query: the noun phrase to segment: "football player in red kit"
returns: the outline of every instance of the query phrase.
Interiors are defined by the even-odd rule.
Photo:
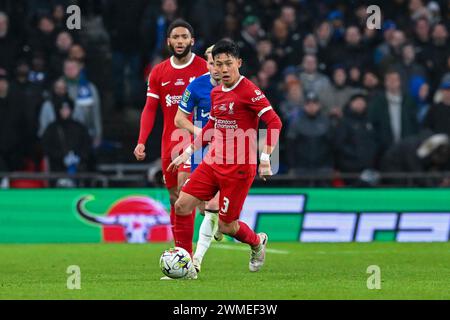
[[[256,141],[259,118],[267,125],[267,135],[258,170],[260,176],[264,179],[272,174],[270,156],[278,140],[282,122],[261,90],[245,77],[240,75],[239,71],[242,61],[239,57],[239,48],[233,41],[221,40],[215,45],[212,53],[215,65],[223,82],[211,91],[211,106],[210,119],[200,134],[188,148],[170,164],[167,171],[176,171],[178,167],[189,159],[193,152],[212,140],[212,143],[206,156],[184,185],[175,204],[176,215],[174,228],[176,244],[191,253],[193,233],[192,210],[203,201],[209,201],[220,190],[219,207],[219,229],[222,233],[227,234],[242,242],[251,245],[251,255],[249,267],[251,272],[259,271],[264,263],[267,235],[263,233],[257,234],[239,219],[244,202],[256,174]],[[187,277],[193,279],[197,277],[195,270],[191,270]]]
[[[193,32],[192,26],[184,20],[178,19],[171,23],[167,32],[167,44],[172,54],[170,58],[165,60],[153,68],[148,80],[147,100],[141,116],[140,127],[138,143],[134,151],[135,158],[140,161],[144,160],[146,156],[145,149],[145,144],[150,133],[153,127],[158,106],[159,104],[163,112],[164,124],[162,137],[161,156],[164,181],[170,195],[171,211],[171,222],[173,227],[175,218],[174,204],[178,196],[178,174],[177,170],[169,172],[166,170],[172,159],[172,152],[177,152],[173,149],[179,143],[178,139],[173,139],[172,135],[177,128],[174,123],[174,119],[178,109],[178,105],[188,84],[198,77],[208,72],[206,60],[194,54],[191,50],[194,43]],[[186,168],[186,174],[190,174],[190,168]],[[191,218],[194,219],[195,211]]]

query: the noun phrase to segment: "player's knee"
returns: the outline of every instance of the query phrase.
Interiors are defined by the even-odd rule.
[[[187,215],[191,213],[192,211],[193,210],[189,210],[189,206],[187,202],[182,200],[183,199],[177,199],[175,203],[175,211],[176,215]]]
[[[206,205],[206,210],[210,210],[217,211],[219,210],[219,201],[214,199],[213,199],[209,201],[207,207]]]

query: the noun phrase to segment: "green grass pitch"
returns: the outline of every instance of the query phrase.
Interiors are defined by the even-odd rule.
[[[249,249],[243,244],[229,243],[214,243],[205,258],[198,280],[160,281],[162,274],[159,268],[159,256],[170,244],[131,245],[127,244],[63,244],[41,245],[0,245],[0,299],[219,299],[223,300],[232,299],[436,299],[450,299],[450,243],[366,243],[324,244],[270,243],[265,266],[259,273],[249,273],[248,268]],[[69,276],[66,272],[68,265],[78,265],[81,270],[81,290],[68,290],[66,284]],[[381,269],[381,290],[371,290],[367,289],[367,280],[371,275],[366,272],[369,265],[378,265]]]

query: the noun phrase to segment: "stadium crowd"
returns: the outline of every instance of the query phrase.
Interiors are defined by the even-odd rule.
[[[127,127],[117,130],[130,110],[140,112],[145,100],[146,77],[153,66],[168,56],[165,38],[167,25],[179,16],[192,23],[196,31],[194,52],[201,54],[207,47],[223,37],[231,38],[239,44],[243,61],[242,73],[263,90],[284,122],[281,143],[281,172],[293,174],[339,172],[359,173],[371,169],[387,172],[409,172],[450,171],[450,46],[449,41],[450,1],[402,0],[386,1],[290,0],[161,0],[80,0],[26,1],[0,0],[0,172],[49,170],[67,172],[94,171],[104,151],[109,149],[123,132],[134,132]],[[82,16],[81,30],[69,30],[66,26],[66,7],[72,4],[80,5]],[[379,5],[382,13],[380,29],[367,29],[367,7],[372,4]],[[130,161],[133,142],[118,149]],[[149,153],[159,155],[159,144],[152,143]],[[133,122],[137,130],[138,122],[135,118]]]

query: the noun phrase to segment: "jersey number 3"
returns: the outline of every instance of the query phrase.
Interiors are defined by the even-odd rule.
[[[221,209],[222,213],[225,213],[223,214],[227,213],[229,205],[229,201],[230,202],[228,198],[226,197],[224,197],[223,200],[223,207]]]

